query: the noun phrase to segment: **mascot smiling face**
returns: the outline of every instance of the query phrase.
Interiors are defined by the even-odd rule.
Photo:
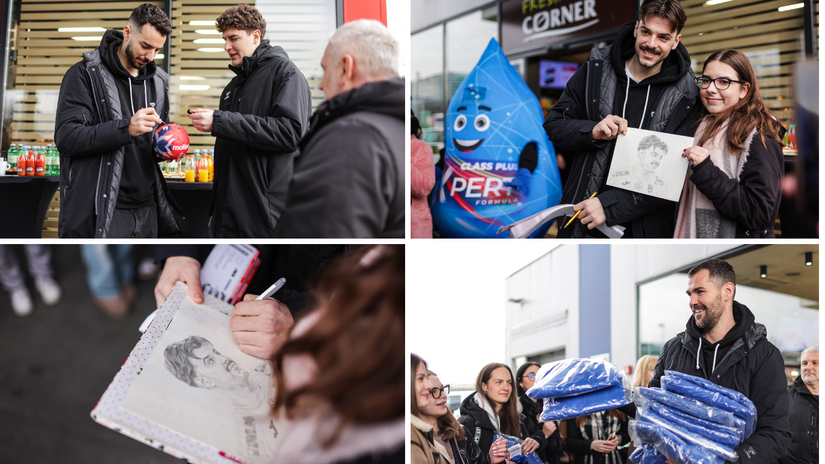
[[[557,204],[561,196],[561,185],[553,149],[542,126],[543,120],[539,101],[509,62],[496,41],[492,39],[476,66],[462,82],[449,104],[445,121],[445,160],[443,173],[437,181],[431,203],[434,225],[441,234],[448,237],[505,238],[508,234],[496,235],[498,228],[536,213]],[[530,183],[526,189],[518,190],[510,185],[524,165],[531,166],[525,170]],[[549,224],[533,235],[543,236]],[[533,161],[524,163],[527,156]]]

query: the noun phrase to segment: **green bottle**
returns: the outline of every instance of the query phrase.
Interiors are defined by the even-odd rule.
[[[7,153],[7,160],[10,165],[10,169],[16,169],[17,161],[18,154],[17,149],[15,144],[11,144],[9,149]]]

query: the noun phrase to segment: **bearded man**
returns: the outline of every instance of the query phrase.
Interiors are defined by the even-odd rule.
[[[154,57],[162,48],[171,30],[171,23],[163,11],[152,4],[143,4],[134,9],[122,31],[108,30],[95,50],[83,53],[83,59],[68,70],[62,81],[55,120],[55,141],[61,156],[59,236],[81,238],[148,238],[186,235],[182,212],[172,199],[157,163],[164,160],[157,156],[152,147],[152,131],[168,119],[168,75],[154,64]]]
[[[765,464],[778,462],[790,443],[791,435],[788,417],[788,401],[783,359],[778,349],[768,341],[766,327],[756,322],[753,313],[744,305],[734,300],[735,292],[735,272],[730,264],[721,259],[709,259],[694,266],[688,273],[689,283],[687,291],[692,317],[688,320],[685,331],[668,341],[663,348],[649,387],[660,387],[660,378],[669,370],[701,377],[719,385],[742,393],[753,402],[757,410],[757,421],[753,434],[735,449],[741,464]]]

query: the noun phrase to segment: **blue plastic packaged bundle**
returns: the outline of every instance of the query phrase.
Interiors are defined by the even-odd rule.
[[[646,445],[651,446],[659,452],[673,464],[722,464],[724,459],[698,446],[689,445],[676,435],[666,429],[644,421],[630,419],[628,427],[630,436],[637,447]]]
[[[651,445],[643,442],[642,445],[637,447],[629,457],[630,460],[638,464],[666,464],[666,458]]]
[[[726,460],[736,460],[738,456],[731,447],[725,446],[707,438],[698,435],[685,430],[668,421],[656,413],[649,403],[647,408],[637,409],[636,418],[644,422],[648,422],[677,436],[689,446],[693,446],[700,447]]]
[[[744,435],[743,431],[728,427],[698,418],[675,409],[668,408],[656,401],[650,401],[646,407],[663,419],[675,425],[688,432],[697,434],[729,447],[734,448],[744,440]]]
[[[534,386],[527,391],[527,395],[533,399],[556,398],[575,396],[616,386],[624,386],[627,381],[623,373],[614,365],[606,361],[580,358],[552,362],[544,365],[537,372]]]
[[[665,375],[661,379],[661,386],[663,390],[685,396],[732,413],[745,422],[745,438],[749,437],[754,429],[757,415],[755,405],[742,393],[717,385],[708,380],[674,371],[665,371]]]
[[[732,412],[709,406],[703,403],[671,392],[667,392],[660,389],[643,387],[636,387],[634,391],[636,404],[637,408],[644,408],[650,400],[654,400],[666,406],[708,421],[728,427],[744,430],[745,424],[743,420],[735,416]]]
[[[508,460],[517,464],[544,464],[535,452],[527,454],[522,454],[520,446],[513,452],[518,453],[514,455],[512,452],[508,459]],[[507,442],[508,451],[509,450],[516,446],[521,444],[521,440],[509,435],[495,433],[493,441],[495,442],[501,437],[505,438]]]
[[[569,419],[601,411],[617,408],[631,403],[633,399],[627,394],[633,390],[626,389],[621,385],[615,385],[607,388],[575,396],[555,398],[544,398],[544,405],[540,420],[544,421]]]

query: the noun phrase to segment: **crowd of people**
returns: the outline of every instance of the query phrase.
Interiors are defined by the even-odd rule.
[[[781,197],[780,182],[784,172],[783,137],[785,130],[763,101],[752,64],[741,51],[726,49],[715,51],[705,60],[701,75],[695,76],[691,66],[691,57],[681,41],[681,32],[688,18],[679,0],[646,0],[639,6],[638,21],[625,22],[611,45],[594,51],[568,82],[561,97],[549,113],[543,126],[551,143],[571,158],[560,204],[573,204],[579,219],[557,233],[562,238],[605,237],[596,227],[602,224],[624,227],[624,238],[695,238],[774,237],[774,223],[778,215]],[[680,154],[690,163],[679,202],[606,185],[618,134],[626,134],[629,127],[693,137],[694,145]],[[434,183],[434,176],[425,156],[417,157],[413,144],[413,197],[417,200],[416,183],[422,188]],[[412,224],[427,224],[429,212],[419,207],[412,210]],[[650,193],[655,193],[657,161],[645,176],[650,178]],[[431,229],[412,237],[432,237]]]
[[[195,130],[215,136],[215,169],[209,208],[208,235],[217,238],[260,237],[325,237],[404,238],[404,106],[405,84],[399,73],[399,46],[386,27],[376,20],[358,20],[343,25],[332,34],[320,63],[325,72],[319,87],[326,99],[313,114],[308,81],[283,48],[266,41],[266,21],[255,7],[243,4],[231,7],[216,19],[216,29],[222,34],[230,61],[229,67],[236,75],[222,91],[219,109],[189,108],[189,116]],[[98,48],[83,54],[83,59],[66,72],[61,85],[55,121],[55,141],[61,157],[59,236],[75,238],[184,237],[190,235],[190,226],[157,166],[162,159],[153,150],[153,134],[158,126],[169,122],[169,76],[153,62],[174,28],[169,19],[157,5],[145,4],[136,7],[122,31],[106,31]]]
[[[757,413],[754,432],[734,449],[743,464],[818,463],[818,347],[809,347],[802,352],[799,377],[789,386],[781,353],[766,337],[766,331],[745,305],[735,301],[735,273],[728,262],[718,259],[709,259],[698,264],[689,271],[688,292],[692,313],[685,330],[666,343],[658,356],[646,355],[638,359],[633,375],[632,386],[657,388],[667,370],[698,376],[743,394],[754,403]],[[457,422],[446,405],[449,389],[421,358],[412,353],[410,365],[411,385],[411,463],[499,463],[509,457],[504,439],[494,440],[496,434],[514,437],[520,442],[522,454],[534,453],[542,463],[619,464],[626,463],[634,448],[627,423],[637,415],[635,403],[557,422],[540,420],[543,404],[525,394],[538,381],[539,363],[528,362],[518,367],[515,377],[508,364],[488,363],[478,374],[474,390],[461,403]]]

